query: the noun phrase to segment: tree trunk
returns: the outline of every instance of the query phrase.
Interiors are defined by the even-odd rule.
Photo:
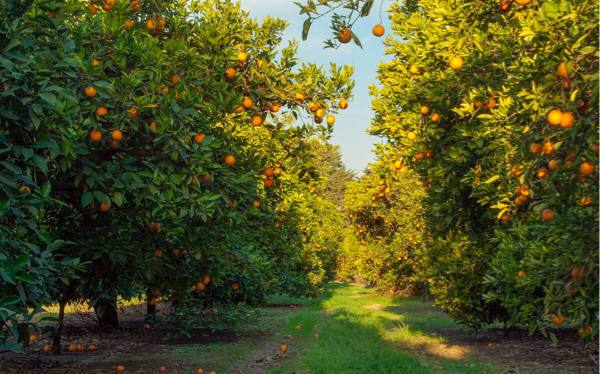
[[[62,350],[61,343],[62,333],[63,333],[65,309],[67,302],[66,298],[63,298],[59,303],[59,316],[58,314],[59,324],[58,328],[55,332],[55,335],[53,336],[52,349],[52,355],[60,355]]]
[[[156,311],[156,305],[150,305],[148,301],[147,304],[147,315],[153,315]],[[147,317],[146,322],[150,322],[150,318],[148,318]]]
[[[101,331],[106,331],[111,330],[115,331],[119,329],[118,314],[116,304],[116,300],[111,300],[109,301],[99,301],[94,308],[98,319],[98,329]]]

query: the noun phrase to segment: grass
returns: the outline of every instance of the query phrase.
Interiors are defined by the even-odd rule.
[[[486,366],[475,363],[462,353],[462,357],[443,357],[432,352],[425,356],[417,355],[417,351],[441,343],[444,339],[428,334],[438,329],[448,327],[456,328],[456,324],[436,311],[423,311],[423,304],[420,300],[407,298],[380,297],[372,294],[363,286],[347,283],[333,283],[328,285],[323,295],[318,299],[308,303],[306,308],[293,315],[282,331],[284,335],[291,334],[296,338],[300,333],[305,336],[290,354],[292,359],[284,362],[282,366],[269,372],[270,374],[305,373],[319,374],[334,373],[338,374],[351,373],[453,373],[468,374],[497,372]],[[299,331],[295,329],[296,324],[302,326]],[[318,333],[319,339],[313,336]]]

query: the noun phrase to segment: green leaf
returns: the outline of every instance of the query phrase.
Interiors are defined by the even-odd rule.
[[[89,205],[93,201],[93,197],[92,193],[88,192],[86,192],[82,197],[82,203],[83,207],[85,207]]]
[[[109,197],[105,194],[99,191],[94,191],[93,196],[101,202],[107,204],[107,205],[111,205],[111,201]]]
[[[11,264],[4,260],[0,260],[0,275],[5,282],[15,285],[16,283],[15,270],[12,264]]]
[[[500,180],[500,175],[496,175],[483,182],[485,184],[489,184],[494,182],[498,180],[499,178]]]
[[[25,253],[17,257],[13,263],[13,265],[15,269],[15,271],[17,271],[24,267],[25,265],[29,263],[30,259],[30,255],[26,253]]]
[[[305,41],[307,40],[308,35],[312,22],[312,17],[311,19],[310,17],[306,19],[303,25],[302,36],[302,40]]]

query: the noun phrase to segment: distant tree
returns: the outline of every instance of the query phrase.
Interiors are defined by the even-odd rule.
[[[338,145],[325,144],[314,141],[313,146],[317,149],[318,159],[318,168],[322,177],[324,178],[323,195],[324,199],[332,202],[336,206],[341,208],[343,205],[343,201],[347,183],[356,180],[356,174],[354,170],[348,169],[342,160],[342,156]]]

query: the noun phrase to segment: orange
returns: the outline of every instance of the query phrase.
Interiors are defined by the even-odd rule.
[[[483,105],[484,104],[480,101],[475,101],[474,103],[474,107],[477,108],[481,108]]]
[[[600,151],[600,147],[599,145],[595,145],[593,146],[592,147],[592,148],[595,154],[596,153],[598,155]]]
[[[254,103],[250,98],[245,98],[243,101],[243,107],[247,109],[253,108],[252,107]]]
[[[512,0],[500,0],[500,10],[505,13],[509,11],[511,11],[510,10],[512,6]]]
[[[501,220],[506,222],[507,221],[510,219],[510,215],[508,214],[504,214],[501,218]]]
[[[462,58],[459,56],[454,56],[450,61],[450,67],[455,70],[459,69],[463,66],[464,62]]]
[[[100,211],[105,212],[109,210],[111,206],[107,204],[103,203],[101,203],[100,210]]]
[[[300,92],[296,92],[295,94],[295,98],[298,100],[305,100],[306,96],[304,93]]]
[[[144,329],[150,329],[150,325],[148,324],[146,324],[142,327],[144,327]]]
[[[235,113],[239,113],[243,112],[244,108],[243,106],[240,106],[234,110]]]
[[[157,301],[157,299],[153,297],[154,298],[151,298],[148,302],[149,305],[156,305]]]
[[[350,42],[352,37],[351,32],[348,28],[342,28],[338,33],[338,39],[341,43],[346,44],[346,43]]]
[[[225,159],[226,164],[229,165],[234,165],[236,161],[235,157],[231,155],[228,155]]]
[[[563,113],[561,110],[557,109],[552,109],[548,114],[547,119],[550,124],[555,126],[560,125],[563,119]]]
[[[287,349],[286,345],[281,345],[280,349],[282,350],[280,351],[286,351]]]
[[[345,99],[340,99],[339,104],[339,108],[343,110],[348,108],[348,101]]]
[[[274,112],[275,113],[279,111],[280,107],[278,104],[273,104],[272,109],[271,107],[271,112]]]
[[[100,61],[96,59],[94,59],[93,62],[93,66],[98,66],[100,63]],[[95,7],[92,7],[91,5],[89,6],[95,9]]]
[[[491,109],[495,109],[497,106],[497,102],[494,98],[490,98],[492,99],[489,99],[488,103],[488,107]]]
[[[124,366],[120,365],[116,367],[116,371],[118,372],[122,372],[126,370],[125,369]]]
[[[180,79],[178,75],[174,75],[171,77],[171,81],[173,85],[175,85],[179,83]]]
[[[542,216],[543,220],[548,221],[553,219],[554,217],[554,212],[550,209],[546,209],[542,212]]]
[[[279,223],[275,223],[274,226],[275,228],[279,228],[280,226],[280,224]]]
[[[515,176],[517,176],[522,173],[523,167],[521,166],[513,166],[511,170],[511,173]]]
[[[415,140],[417,136],[415,132],[411,131],[410,130],[407,134],[407,138],[410,140]]]
[[[420,108],[422,114],[425,115],[429,113],[429,108],[426,106],[422,106],[421,109]]]
[[[323,122],[323,118],[321,117],[315,117],[314,120],[317,124],[321,124]]]
[[[201,291],[202,291],[206,288],[205,287],[204,283],[200,282],[198,282],[195,286],[196,290]]]
[[[194,136],[194,141],[198,144],[202,144],[204,137],[205,139],[205,134],[203,133],[199,133]]]
[[[251,122],[253,126],[260,126],[262,123],[262,117],[259,115],[255,115],[252,119],[253,120]]]
[[[558,168],[559,166],[557,161],[555,160],[551,160],[548,165],[550,170],[554,170]]]
[[[274,173],[273,169],[272,168],[269,168],[265,169],[265,173],[264,171],[265,176],[269,177],[273,177]]]
[[[260,207],[260,205],[261,205],[259,201],[254,201],[253,205],[256,207]]]
[[[309,109],[314,112],[318,110],[319,109],[319,105],[318,104],[314,102],[310,102],[308,106],[308,110]]]
[[[131,4],[131,11],[138,11],[140,9],[140,5],[136,0],[132,0],[130,6]]]
[[[77,347],[77,350],[81,352],[85,350],[85,347],[80,345]]]
[[[335,117],[333,115],[329,115],[328,117],[327,115],[327,123],[330,124],[334,124],[335,122]]]
[[[558,65],[557,69],[557,73],[559,77],[564,78],[569,78],[569,74],[565,63],[563,62],[562,62]]]
[[[296,330],[300,330],[301,328],[298,324],[296,327]]]
[[[150,129],[151,133],[156,134],[156,129],[155,131],[156,123],[154,122],[153,121],[150,125]]]
[[[203,369],[198,369],[196,373],[197,374],[204,374],[204,373]]]
[[[237,57],[238,61],[242,62],[246,61],[248,56],[247,55],[245,52],[239,52],[237,55]]]
[[[36,341],[37,340],[37,336],[35,335],[30,335],[30,337],[29,341],[32,342]]]
[[[539,144],[535,143],[533,143],[530,147],[530,151],[535,154],[540,154],[542,152],[542,148]]]
[[[573,126],[575,121],[575,119],[572,113],[568,112],[564,112],[563,115],[562,119],[560,123],[560,126],[564,128],[569,128]]]
[[[164,366],[160,366],[162,367],[159,367],[158,372],[160,373],[164,373],[166,372],[166,368]]]
[[[205,174],[201,176],[201,180],[204,182],[209,182],[211,178],[209,174]]]
[[[97,8],[94,6],[90,4],[88,4],[88,8],[90,11],[92,15],[96,15],[97,13]]]
[[[95,345],[89,345],[88,350],[95,350],[96,349]]]
[[[130,117],[133,118],[137,117],[138,113],[137,109],[133,107],[128,110],[129,114]]]
[[[231,68],[227,68],[225,72],[226,76],[226,78],[231,79],[235,78],[236,74],[236,70],[230,67]]]
[[[150,18],[147,21],[146,26],[148,30],[154,30],[156,27],[156,19]]]
[[[274,184],[274,180],[272,179],[266,179],[264,182],[265,187],[272,187]]]
[[[587,197],[583,197],[581,201],[582,205],[585,206],[590,205],[592,202],[591,198],[586,196]]]
[[[52,350],[52,346],[48,345],[47,344],[44,348],[45,353],[46,352],[50,352]]]
[[[318,333],[317,335],[316,333],[314,337],[316,338],[314,339],[316,339],[320,338],[319,337]]]
[[[557,325],[562,325],[564,321],[564,317],[560,315],[555,315],[553,318],[553,323]]]
[[[316,116],[320,118],[321,118],[325,117],[326,113],[327,112],[323,109],[318,109],[316,112]]]
[[[162,251],[157,249],[158,250],[156,250],[153,252],[155,256],[155,257],[160,258],[161,258],[163,254]]]
[[[122,139],[123,137],[123,133],[119,130],[114,130],[111,135],[113,139],[113,140],[118,141]]]
[[[374,26],[372,31],[374,36],[380,37],[384,35],[385,30],[383,26],[379,24],[375,26]]]
[[[229,202],[229,206],[232,208],[236,208],[237,204],[233,201],[231,199]]]
[[[583,278],[584,274],[584,270],[582,269],[577,268],[573,268],[571,272],[571,276],[575,279],[579,279]]]
[[[589,162],[583,162],[580,167],[580,171],[582,175],[587,176],[591,175],[594,171],[594,166]]]
[[[537,172],[537,173],[538,178],[544,179],[548,177],[550,174],[549,170],[545,168],[540,168]]]
[[[423,153],[417,153],[416,155],[415,153],[415,158],[418,160],[424,159],[422,158],[424,157]]]
[[[69,351],[73,352],[77,351],[77,348],[78,346],[74,344],[73,344],[69,346]]]
[[[92,87],[90,86],[85,88],[85,92],[86,96],[90,97],[90,98],[95,96],[97,93],[95,89]]]
[[[90,138],[94,141],[99,141],[102,137],[102,133],[99,131],[97,130],[95,130],[90,133]]]
[[[433,154],[433,150],[431,149],[427,149],[425,153],[426,157],[428,157],[428,158],[432,156]]]
[[[525,276],[526,276],[526,272],[524,270],[520,270],[518,274],[518,277],[521,278]]]
[[[98,107],[96,111],[96,114],[99,116],[103,116],[107,114],[108,112],[106,108],[104,107]]]
[[[434,113],[430,118],[432,122],[437,122],[439,119],[439,115],[436,113]]]
[[[233,291],[234,290],[237,290],[239,287],[240,286],[236,283],[235,282],[232,286]]]
[[[418,74],[419,72],[419,67],[415,65],[412,65],[410,68],[410,73],[414,75]]]
[[[157,232],[161,232],[161,227],[160,223],[155,223],[154,226],[155,231]]]

